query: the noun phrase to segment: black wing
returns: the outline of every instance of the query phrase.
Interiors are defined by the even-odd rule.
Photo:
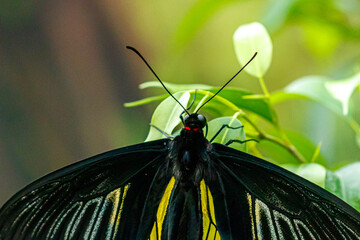
[[[153,228],[159,203],[171,176],[167,175],[166,169],[167,140],[160,140],[155,142],[144,143],[107,152],[90,158],[61,169],[38,180],[26,187],[9,200],[0,210],[0,240],[61,239],[146,239]]]
[[[310,182],[286,170],[261,159],[219,144],[213,144],[211,174],[205,177],[205,182],[211,193],[215,215],[215,226],[220,233],[222,239],[319,239],[337,239],[360,239],[360,213],[332,194]]]

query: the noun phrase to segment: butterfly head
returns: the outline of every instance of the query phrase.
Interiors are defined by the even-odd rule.
[[[195,113],[188,115],[186,115],[183,120],[184,125],[184,129],[187,131],[196,132],[202,132],[202,130],[206,125],[206,119],[203,115]]]

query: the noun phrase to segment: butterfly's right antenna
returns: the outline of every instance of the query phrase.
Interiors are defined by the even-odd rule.
[[[143,61],[151,71],[161,84],[163,87],[174,100],[183,108],[184,112],[185,112],[189,115],[190,115],[186,108],[176,99],[166,87],[154,71],[142,55],[134,48],[130,46],[126,46],[126,48],[131,50],[137,54]]]
[[[222,91],[240,72],[256,57],[257,53],[256,51],[255,53],[252,57],[238,72],[229,80],[210,98],[199,107],[195,113],[196,113],[206,104]]]

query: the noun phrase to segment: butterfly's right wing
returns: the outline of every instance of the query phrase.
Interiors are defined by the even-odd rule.
[[[169,140],[160,140],[152,142],[144,143],[107,152],[74,164],[52,173],[34,182],[12,197],[0,210],[0,240],[79,239],[146,239],[153,228],[159,203],[171,177],[167,175],[166,166],[167,144]]]
[[[332,194],[318,186],[282,168],[256,157],[219,144],[214,143],[212,150],[212,164],[210,173],[204,178],[209,190],[210,207],[214,208],[212,216],[213,226],[209,225],[208,230],[216,229],[221,235],[222,239],[261,239],[320,240],[326,239],[337,240],[360,240],[360,213]]]

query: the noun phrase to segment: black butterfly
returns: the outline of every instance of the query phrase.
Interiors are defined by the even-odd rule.
[[[0,239],[22,240],[37,239],[140,239],[266,239],[360,239],[360,213],[333,195],[312,183],[266,161],[223,145],[206,140],[203,130],[208,128],[205,117],[196,113],[185,115],[182,119],[184,127],[179,135],[172,140],[164,139],[121,148],[92,157],[54,172],[34,182],[12,197],[0,210]],[[130,48],[140,55],[135,49]]]

